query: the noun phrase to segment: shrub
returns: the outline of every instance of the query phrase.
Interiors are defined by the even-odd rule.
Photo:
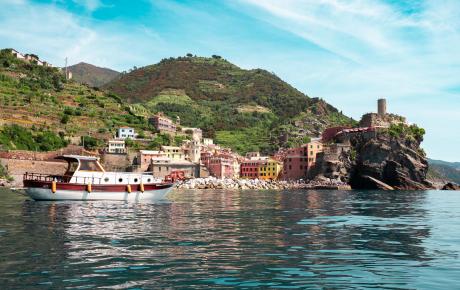
[[[64,114],[61,119],[60,122],[63,124],[67,124],[69,122],[70,118],[68,114]]]
[[[0,144],[1,144],[8,149],[29,150],[36,151],[49,151],[58,149],[67,146],[68,142],[64,139],[64,135],[58,135],[53,132],[48,130],[44,130],[37,132],[33,132],[33,130],[29,129],[16,125],[12,125],[10,126],[5,126],[0,132]]]
[[[81,136],[80,145],[81,146],[88,150],[94,150],[99,148],[103,146],[104,145],[103,141],[91,136],[85,135],[87,136]]]

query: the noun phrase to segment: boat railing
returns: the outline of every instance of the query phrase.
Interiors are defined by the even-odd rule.
[[[54,181],[62,183],[68,183],[72,180],[73,183],[86,184],[90,183],[93,184],[101,184],[102,182],[102,178],[98,177],[76,176],[57,175],[53,175],[37,173],[32,173],[26,172],[23,177],[23,180],[35,181],[50,182]]]

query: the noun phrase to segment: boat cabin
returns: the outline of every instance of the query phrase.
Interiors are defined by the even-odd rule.
[[[57,159],[66,161],[68,165],[63,177],[63,181],[70,183],[89,184],[87,183],[96,184],[134,184],[158,182],[158,180],[152,176],[154,175],[136,173],[120,172],[106,172],[102,165],[99,163],[99,157],[74,155],[65,155],[55,158]]]

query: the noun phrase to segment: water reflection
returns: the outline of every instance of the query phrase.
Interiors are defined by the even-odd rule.
[[[338,191],[282,192],[186,191],[173,195],[174,202],[159,204],[134,204],[99,202],[77,203],[47,203],[27,201],[6,201],[0,207],[3,216],[0,225],[2,261],[0,268],[4,285],[63,288],[68,287],[154,288],[175,287],[198,288],[238,286],[243,288],[248,287],[281,288],[285,287],[350,289],[357,288],[418,288],[422,269],[438,258],[427,246],[433,226],[427,206],[427,192],[397,192],[393,193]]]

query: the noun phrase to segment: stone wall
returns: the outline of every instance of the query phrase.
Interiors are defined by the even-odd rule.
[[[8,159],[0,158],[0,162],[8,171],[10,176],[14,178],[13,187],[22,187],[23,176],[26,172],[46,174],[61,175],[65,173],[67,166],[67,162],[55,161],[31,160],[12,159]]]
[[[101,161],[106,171],[114,171],[118,172],[125,171],[130,167],[132,163],[129,155],[125,154],[113,154],[107,153],[102,155]]]
[[[392,124],[406,123],[406,118],[403,117],[398,115],[393,114],[389,114],[381,115],[374,113],[370,113],[363,115],[361,120],[359,124],[360,127],[384,127],[388,128]]]

